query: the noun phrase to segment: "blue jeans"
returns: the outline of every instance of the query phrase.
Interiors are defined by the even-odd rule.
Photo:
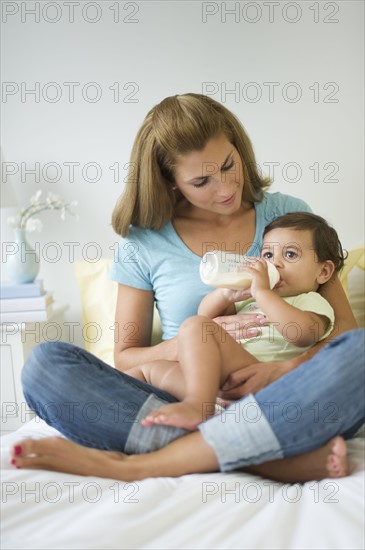
[[[354,434],[365,420],[364,394],[365,330],[352,330],[335,338],[310,360],[255,394],[247,396],[228,407],[225,412],[199,425],[202,436],[215,451],[222,471],[231,470],[248,465],[304,453],[321,446],[334,436],[340,434],[347,438]],[[42,343],[33,349],[22,371],[23,391],[28,404],[38,415],[68,438],[82,445],[101,449],[120,450],[129,453],[140,453],[152,451],[187,433],[185,430],[164,426],[143,427],[139,421],[149,412],[168,402],[177,401],[171,395],[114,369],[84,350],[67,342]]]

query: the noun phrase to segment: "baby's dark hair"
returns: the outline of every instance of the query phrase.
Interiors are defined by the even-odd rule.
[[[324,218],[314,214],[306,212],[294,212],[280,216],[271,222],[264,230],[264,237],[270,230],[281,228],[291,228],[297,230],[311,230],[313,237],[313,244],[314,250],[320,262],[331,260],[335,267],[335,272],[340,272],[343,267],[348,254],[343,249],[337,233],[334,228],[330,226]]]

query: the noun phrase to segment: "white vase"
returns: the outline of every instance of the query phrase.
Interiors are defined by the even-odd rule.
[[[32,283],[36,278],[40,270],[39,258],[33,247],[27,242],[25,230],[19,229],[15,229],[15,237],[13,250],[9,249],[5,266],[6,272],[11,282],[16,283]]]

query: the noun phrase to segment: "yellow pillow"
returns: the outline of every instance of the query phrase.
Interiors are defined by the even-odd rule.
[[[360,246],[360,247],[352,249],[348,252],[348,256],[345,262],[344,267],[340,274],[340,280],[348,297],[349,295],[349,275],[352,270],[357,267],[364,271],[365,269],[365,250],[364,246]]]
[[[349,251],[344,267],[340,275],[340,279],[347,295],[354,315],[359,327],[365,328],[365,249],[363,245]]]
[[[114,366],[113,352],[114,346],[114,326],[118,284],[108,279],[108,275],[111,265],[111,259],[104,259],[94,263],[80,261],[75,263],[75,272],[81,294],[83,320],[84,324],[85,348],[92,353],[110,365]],[[364,247],[359,247],[350,251],[340,278],[347,294],[359,326],[365,327],[364,300],[365,290],[364,286],[365,262]],[[161,341],[161,322],[156,307],[154,312],[153,331],[151,344],[154,345]]]
[[[85,348],[108,364],[114,366],[114,332],[115,314],[118,284],[108,278],[111,265],[111,259],[103,259],[94,263],[83,261],[75,262],[75,274],[81,292],[82,313],[84,326]],[[161,341],[161,325],[159,315],[155,307],[154,314],[151,344],[154,345]]]

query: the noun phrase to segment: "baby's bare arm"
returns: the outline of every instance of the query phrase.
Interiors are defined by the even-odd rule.
[[[198,315],[203,315],[207,317],[212,318],[222,315],[234,314],[235,312],[233,301],[229,299],[223,289],[220,288],[208,293],[202,300],[199,306],[198,311]]]
[[[330,321],[326,316],[317,314],[313,312],[302,310],[285,302],[280,296],[270,289],[263,289],[255,292],[255,297],[257,302],[264,312],[268,319],[285,338],[287,337],[287,329],[294,321],[296,326],[300,328],[296,337],[289,340],[298,347],[303,347],[313,345],[322,338],[326,331]]]
[[[236,312],[234,303],[242,301],[251,296],[248,290],[235,290],[224,288],[220,288],[208,293],[202,300],[198,309],[198,315],[202,315],[213,319],[216,317],[226,315],[234,315]]]

